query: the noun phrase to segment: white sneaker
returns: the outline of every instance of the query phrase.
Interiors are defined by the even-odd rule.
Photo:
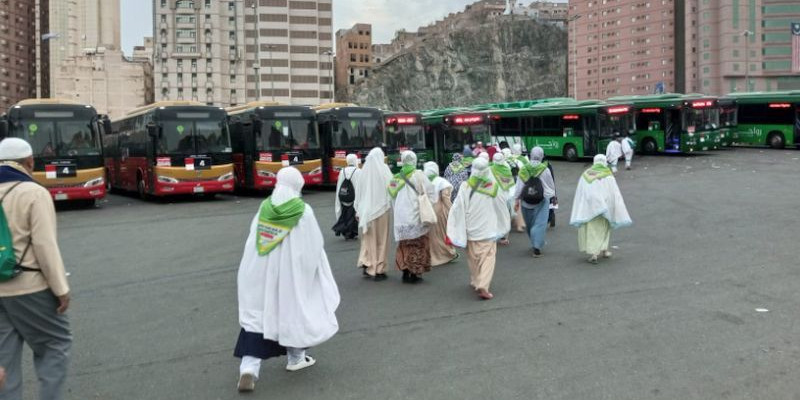
[[[602,254],[603,258],[611,258],[612,256],[612,252],[607,250],[604,250]]]
[[[316,361],[313,357],[307,355],[304,360],[298,363],[289,365],[286,366],[286,370],[294,372],[314,365]]]
[[[245,373],[240,376],[237,387],[239,392],[250,392],[254,391],[255,383],[256,379],[254,375],[249,373]]]
[[[592,264],[598,264],[598,256],[596,255],[592,255],[594,256],[589,257],[587,261]]]

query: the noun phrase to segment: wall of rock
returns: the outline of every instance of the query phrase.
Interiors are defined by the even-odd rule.
[[[564,28],[517,16],[504,16],[488,20],[476,21],[475,25],[436,35],[428,35],[420,42],[372,70],[370,76],[343,94],[344,99],[362,105],[375,106],[390,110],[406,111],[549,97],[562,97],[566,95],[566,66],[567,36]]]

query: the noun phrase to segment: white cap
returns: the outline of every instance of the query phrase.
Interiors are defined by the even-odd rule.
[[[0,141],[0,160],[4,161],[24,159],[33,155],[32,146],[26,141],[19,138],[9,137]]]

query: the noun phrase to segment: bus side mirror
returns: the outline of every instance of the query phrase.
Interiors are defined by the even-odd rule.
[[[7,137],[8,133],[8,121],[4,119],[0,120],[0,140],[1,140]]]
[[[102,122],[103,128],[106,134],[111,134],[112,132],[112,126],[110,121],[108,117],[106,116],[104,116],[102,120]]]
[[[158,139],[159,137],[159,131],[158,127],[155,123],[151,122],[149,123],[148,123],[146,127],[148,135],[153,139]]]

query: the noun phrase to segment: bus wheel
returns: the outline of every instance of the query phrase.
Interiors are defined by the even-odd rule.
[[[657,147],[656,142],[652,139],[647,138],[643,141],[642,145],[642,149],[645,154],[653,154],[657,152]]]
[[[565,146],[563,152],[564,157],[567,161],[574,162],[578,160],[578,154],[576,149],[575,146],[570,144]]]
[[[145,184],[141,175],[138,175],[137,180],[137,191],[139,196],[142,200],[146,200],[147,199],[147,195],[146,191]]]
[[[781,132],[771,132],[768,136],[767,140],[767,144],[771,147],[775,149],[780,149],[784,147],[785,143],[785,138]]]

